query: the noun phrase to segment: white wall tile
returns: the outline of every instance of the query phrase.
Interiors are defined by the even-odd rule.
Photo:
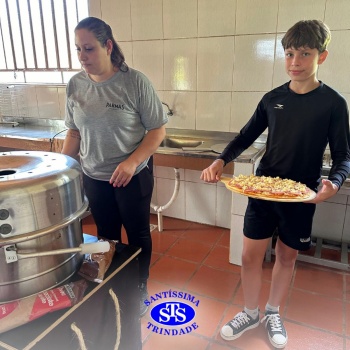
[[[297,22],[304,19],[315,19],[324,20],[325,11],[326,5],[326,0],[292,0],[294,1],[286,0],[279,0],[278,23],[277,32],[286,31],[293,25]]]
[[[276,36],[276,37],[275,60],[273,70],[273,86],[274,88],[279,86],[290,80],[290,77],[287,75],[285,67],[285,57],[284,50],[282,46],[281,41],[285,33]]]
[[[163,0],[163,18],[164,34],[164,38],[189,38],[197,36],[197,0]]]
[[[231,96],[231,92],[197,92],[197,102],[196,125],[196,130],[224,131],[228,131],[230,126],[230,122],[229,115],[230,117]]]
[[[339,242],[341,241],[342,233],[344,225],[346,205],[331,203],[324,202],[317,205],[313,223],[312,234],[313,237],[319,237],[325,239],[333,240]]]
[[[58,92],[56,87],[42,87],[36,86],[36,93],[37,97],[39,114],[39,118],[60,119],[60,109],[59,105]]]
[[[175,173],[174,168],[170,167],[157,166],[157,175],[155,175],[159,178],[163,178],[175,180]],[[184,180],[185,176],[184,174],[185,170],[183,169],[179,169],[180,180]]]
[[[249,175],[253,173],[254,165],[250,163],[235,163],[234,170],[234,175],[236,176],[241,174],[244,175]]]
[[[207,0],[198,0],[198,37],[217,36],[222,36],[231,35],[235,34],[236,16],[236,0],[220,0],[219,7],[217,1]]]
[[[216,201],[216,187],[215,185],[203,183],[204,184],[189,182],[185,182],[186,204],[186,220],[208,224],[215,225]]]
[[[132,34],[132,40],[140,40],[163,39],[162,11],[162,0],[131,0],[131,12]]]
[[[205,183],[200,179],[201,171],[186,169],[185,170],[185,181],[195,182],[200,183]]]
[[[128,66],[133,67],[133,43],[131,42],[118,42],[118,44],[120,47],[123,53],[125,58],[125,62],[126,62]]]
[[[239,215],[244,215],[247,207],[248,201],[248,197],[244,196],[241,195],[236,193],[232,193],[232,206],[231,210],[232,214]]]
[[[224,37],[200,38],[198,40],[198,91],[232,91],[232,76],[234,52],[234,40],[232,36]]]
[[[100,1],[89,0],[88,2],[89,12],[89,16],[93,16],[96,17],[101,18],[101,6]]]
[[[278,0],[237,0],[236,21],[236,34],[244,34],[267,33],[272,33],[276,32],[277,24]]]
[[[325,23],[329,26],[331,30],[344,29],[350,29],[350,0],[332,0],[326,2]]]
[[[232,197],[231,193],[222,183],[218,183],[217,186],[217,190],[216,195],[217,193],[216,204],[217,202],[216,211],[216,221],[215,225],[221,227],[230,228],[231,218],[231,205]]]
[[[170,116],[167,126],[169,128],[178,128],[194,130],[196,126],[195,124],[196,102],[196,93],[191,91],[165,91],[163,97],[164,95],[164,102],[167,103],[173,112],[173,116]]]
[[[347,206],[346,208],[346,212],[344,225],[344,229],[342,238],[342,242],[345,242],[350,243],[350,206]]]
[[[25,90],[27,106],[27,116],[29,117],[38,118],[39,113],[37,101],[36,90],[35,86],[31,85],[28,85]]]
[[[58,98],[60,113],[60,119],[64,120],[65,119],[66,109],[66,88],[64,87],[58,87],[57,90],[58,94]]]
[[[154,166],[154,186],[152,194],[151,203],[151,213],[154,214],[156,213],[154,209],[154,205],[158,205],[157,194],[157,179],[155,173],[156,166]]]
[[[133,64],[134,68],[140,71],[146,75],[151,81],[154,87],[158,90],[163,90],[163,41],[157,40],[155,41],[139,41],[133,43]]]
[[[229,259],[230,263],[240,266],[242,265],[242,261],[241,257],[243,248],[243,223],[244,217],[239,215],[236,215],[232,214],[231,217],[231,225],[230,240]]]
[[[166,209],[162,212],[164,215],[181,219],[185,219],[185,181],[180,181],[179,191],[177,196],[174,202],[170,205],[168,209]],[[163,206],[167,204],[172,197],[174,190],[174,180],[167,179],[157,178],[157,201],[153,203],[159,206]]]
[[[332,39],[329,45],[329,54],[326,60],[319,68],[318,77],[328,85],[329,85],[336,90],[343,92],[350,93],[350,72],[349,65],[350,49],[349,45],[345,45],[343,44],[349,42],[350,38],[350,31],[341,30],[343,31],[334,31],[332,34]]]
[[[231,132],[239,132],[241,129],[248,121],[252,116],[259,102],[265,93],[266,92],[232,92],[231,117],[230,125],[229,130]]]
[[[264,35],[235,36],[235,56],[233,80],[233,91],[269,91],[272,87],[272,83],[275,43],[275,34],[268,34]]]
[[[113,33],[114,37],[117,42],[122,41],[129,41],[132,39],[131,34],[131,0],[101,0],[101,11],[103,20],[111,26]]]
[[[177,39],[173,40],[168,40],[164,41],[164,90],[197,90],[197,67],[196,63],[197,59],[197,39]]]

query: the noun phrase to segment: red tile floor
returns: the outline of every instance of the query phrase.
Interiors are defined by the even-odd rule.
[[[198,328],[186,334],[175,336],[164,335],[153,332],[150,323],[156,325],[149,314],[156,302],[141,320],[143,350],[223,350],[227,349],[258,350],[272,349],[263,325],[246,333],[237,340],[229,342],[222,340],[219,334],[220,328],[238,312],[242,310],[243,302],[240,275],[240,267],[229,263],[229,230],[171,218],[163,217],[163,231],[159,232],[156,228],[152,233],[153,243],[153,252],[148,287],[150,296],[163,291],[182,291],[194,296],[198,303],[194,320]],[[288,332],[289,340],[285,350],[350,350],[350,273],[305,262],[297,261],[294,273],[287,296],[281,306],[280,311]],[[272,263],[264,262],[263,284],[260,301],[260,308],[265,308],[270,284]],[[94,233],[94,226],[88,217],[84,222],[84,233]],[[157,216],[151,215],[151,223],[157,226]]]

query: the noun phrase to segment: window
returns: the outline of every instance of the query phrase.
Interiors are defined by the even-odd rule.
[[[0,82],[13,83],[66,83],[72,75],[81,69],[77,56],[74,41],[74,28],[80,20],[88,16],[88,0],[0,0]]]

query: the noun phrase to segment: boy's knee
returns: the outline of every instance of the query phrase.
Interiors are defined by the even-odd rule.
[[[276,254],[276,261],[277,261],[284,267],[294,267],[296,261],[297,255],[297,251],[293,254],[288,253],[288,254],[281,252]]]

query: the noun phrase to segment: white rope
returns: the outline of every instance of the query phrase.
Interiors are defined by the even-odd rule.
[[[114,290],[110,289],[109,292],[115,305],[116,323],[116,331],[117,335],[116,342],[114,349],[114,350],[118,350],[120,344],[121,332],[120,310],[118,299],[116,295],[113,291]]]
[[[71,329],[75,332],[78,338],[80,347],[81,350],[87,350],[87,348],[84,341],[84,337],[81,331],[76,325],[77,324],[73,323],[71,325]]]
[[[121,327],[120,312],[119,303],[118,299],[116,295],[113,291],[114,290],[110,289],[109,293],[111,296],[115,306],[116,322],[116,335],[117,333],[116,342],[114,348],[114,350],[118,350],[119,348],[121,336]],[[80,349],[83,350],[87,350],[87,348],[84,341],[84,337],[81,331],[76,325],[75,323],[71,323],[71,328],[75,333],[76,334],[79,341]]]

